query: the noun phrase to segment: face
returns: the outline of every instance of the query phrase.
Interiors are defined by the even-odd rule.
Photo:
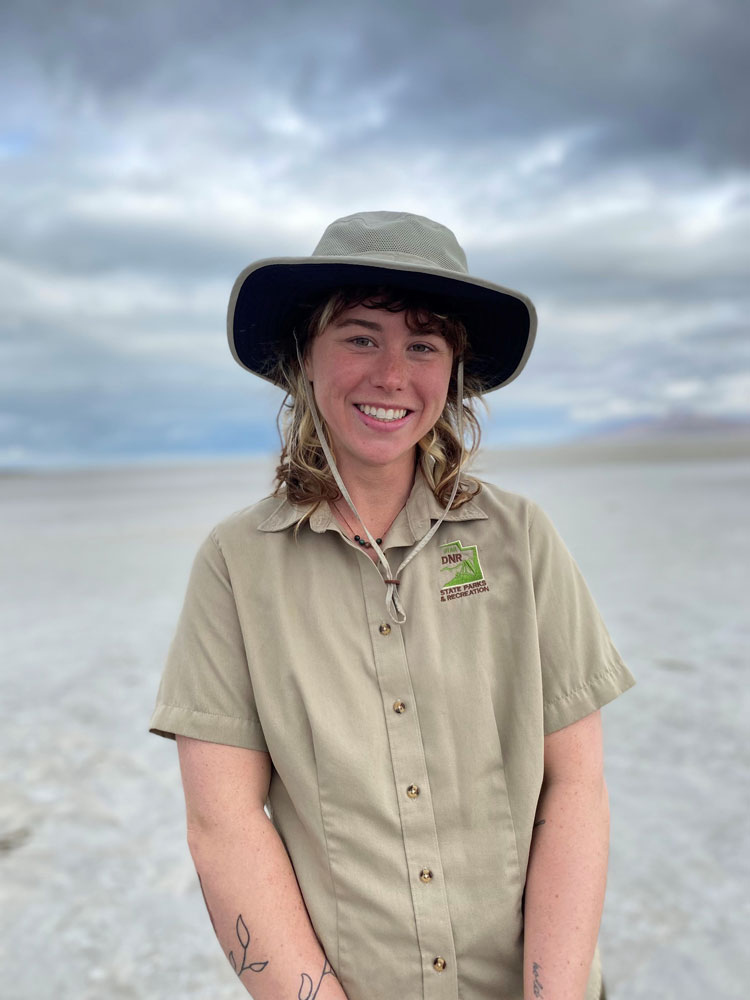
[[[336,460],[342,474],[376,468],[412,475],[416,443],[432,428],[442,412],[446,401],[453,361],[453,350],[439,333],[415,333],[407,326],[404,313],[371,308],[361,305],[347,310],[331,323],[311,343],[305,361],[306,372],[313,386],[315,400],[332,436]]]

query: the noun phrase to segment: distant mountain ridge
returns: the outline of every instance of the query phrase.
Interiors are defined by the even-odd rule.
[[[638,440],[655,436],[670,437],[717,435],[750,435],[750,414],[745,418],[729,418],[690,413],[675,413],[660,417],[644,417],[627,420],[609,421],[599,425],[593,430],[574,439],[575,441],[612,440]]]
[[[609,462],[719,460],[750,459],[750,418],[727,418],[690,414],[673,414],[665,417],[612,421],[598,425],[584,434],[554,444],[518,447],[498,447],[487,450],[519,464],[549,464]]]

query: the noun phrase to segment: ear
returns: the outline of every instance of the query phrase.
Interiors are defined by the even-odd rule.
[[[307,377],[311,384],[313,379],[312,373],[313,371],[309,350],[305,350],[303,357],[303,363],[304,371]]]

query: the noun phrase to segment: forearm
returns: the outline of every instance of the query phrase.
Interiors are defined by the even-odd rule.
[[[224,952],[244,986],[256,1000],[347,1000],[313,930],[289,857],[277,832],[263,810],[254,813],[242,828],[208,832],[190,831],[189,844],[213,927]]]
[[[606,785],[603,780],[593,782],[558,782],[544,787],[539,802],[526,881],[524,915],[524,999],[530,1000],[583,1000],[597,939],[605,894],[609,838],[609,811]]]

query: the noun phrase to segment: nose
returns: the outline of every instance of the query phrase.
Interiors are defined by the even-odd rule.
[[[402,388],[406,385],[407,371],[407,362],[403,355],[402,351],[398,349],[394,350],[387,349],[382,352],[377,364],[374,368],[371,375],[373,386],[389,391],[394,391]]]

